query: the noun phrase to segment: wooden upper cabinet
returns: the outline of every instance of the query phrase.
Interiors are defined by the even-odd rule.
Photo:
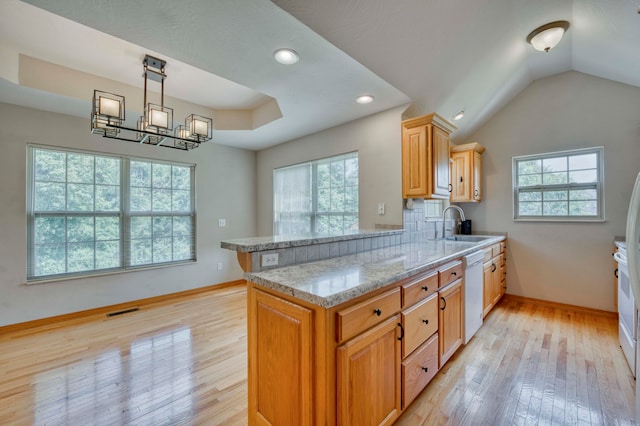
[[[449,199],[450,185],[449,153],[450,133],[457,128],[435,113],[402,121],[402,168],[403,198]]]
[[[454,145],[450,147],[451,155],[451,175],[452,189],[450,201],[454,202],[480,202],[482,198],[482,187],[481,183],[482,167],[482,154],[485,149],[481,144],[475,142],[462,145]]]

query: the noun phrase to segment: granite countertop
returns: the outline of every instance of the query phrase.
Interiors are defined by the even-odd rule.
[[[232,250],[239,252],[253,252],[295,247],[322,243],[343,241],[381,236],[402,234],[404,229],[395,229],[373,230],[359,229],[359,230],[339,232],[335,233],[292,235],[285,235],[247,238],[221,241],[221,248]]]
[[[493,235],[479,242],[439,240],[428,240],[392,246],[380,249],[313,262],[279,268],[261,272],[245,273],[246,279],[252,282],[325,308],[329,308],[397,281],[428,270],[476,251],[505,239],[504,235],[497,236]]]

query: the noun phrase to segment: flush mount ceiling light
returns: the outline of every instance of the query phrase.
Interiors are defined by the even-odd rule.
[[[465,113],[464,110],[460,110],[452,116],[452,120],[457,121],[463,118]]]
[[[136,128],[124,126],[125,114],[125,97],[102,91],[94,90],[91,118],[91,132],[109,138],[184,150],[196,148],[202,143],[212,139],[212,119],[194,114],[189,115],[185,120],[185,125],[180,125],[173,129],[173,109],[164,105],[164,80],[167,76],[164,72],[166,61],[147,55],[143,61],[144,92],[143,113],[138,120]],[[147,83],[149,79],[161,83],[160,104],[147,103]]]
[[[530,33],[527,37],[527,42],[531,44],[536,50],[547,52],[558,44],[566,31],[569,27],[569,22],[565,21],[555,21],[537,28]]]
[[[282,64],[289,65],[297,63],[299,60],[299,55],[295,50],[287,48],[283,48],[275,51],[274,53],[274,57],[276,61]]]
[[[356,100],[357,103],[362,104],[367,104],[373,102],[374,98],[373,96],[369,95],[361,95],[363,96],[359,96]]]

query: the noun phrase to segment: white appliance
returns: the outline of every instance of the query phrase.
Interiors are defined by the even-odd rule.
[[[483,269],[484,251],[477,251],[464,257],[465,269],[465,287],[464,298],[465,308],[464,312],[465,320],[465,336],[464,343],[467,344],[483,323]]]
[[[636,301],[640,300],[640,248],[639,250],[640,241],[640,174],[638,174],[630,200],[627,219],[626,236],[627,253],[629,281],[631,289]],[[636,420],[640,420],[640,386],[636,379]]]
[[[618,302],[619,342],[634,377],[636,377],[637,326],[638,314],[632,290],[630,284],[626,249],[620,246],[618,250],[613,256],[618,263]]]

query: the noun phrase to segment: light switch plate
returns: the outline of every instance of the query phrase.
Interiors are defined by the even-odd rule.
[[[219,219],[218,222],[218,226],[221,227],[225,227],[226,225],[226,219]]]

